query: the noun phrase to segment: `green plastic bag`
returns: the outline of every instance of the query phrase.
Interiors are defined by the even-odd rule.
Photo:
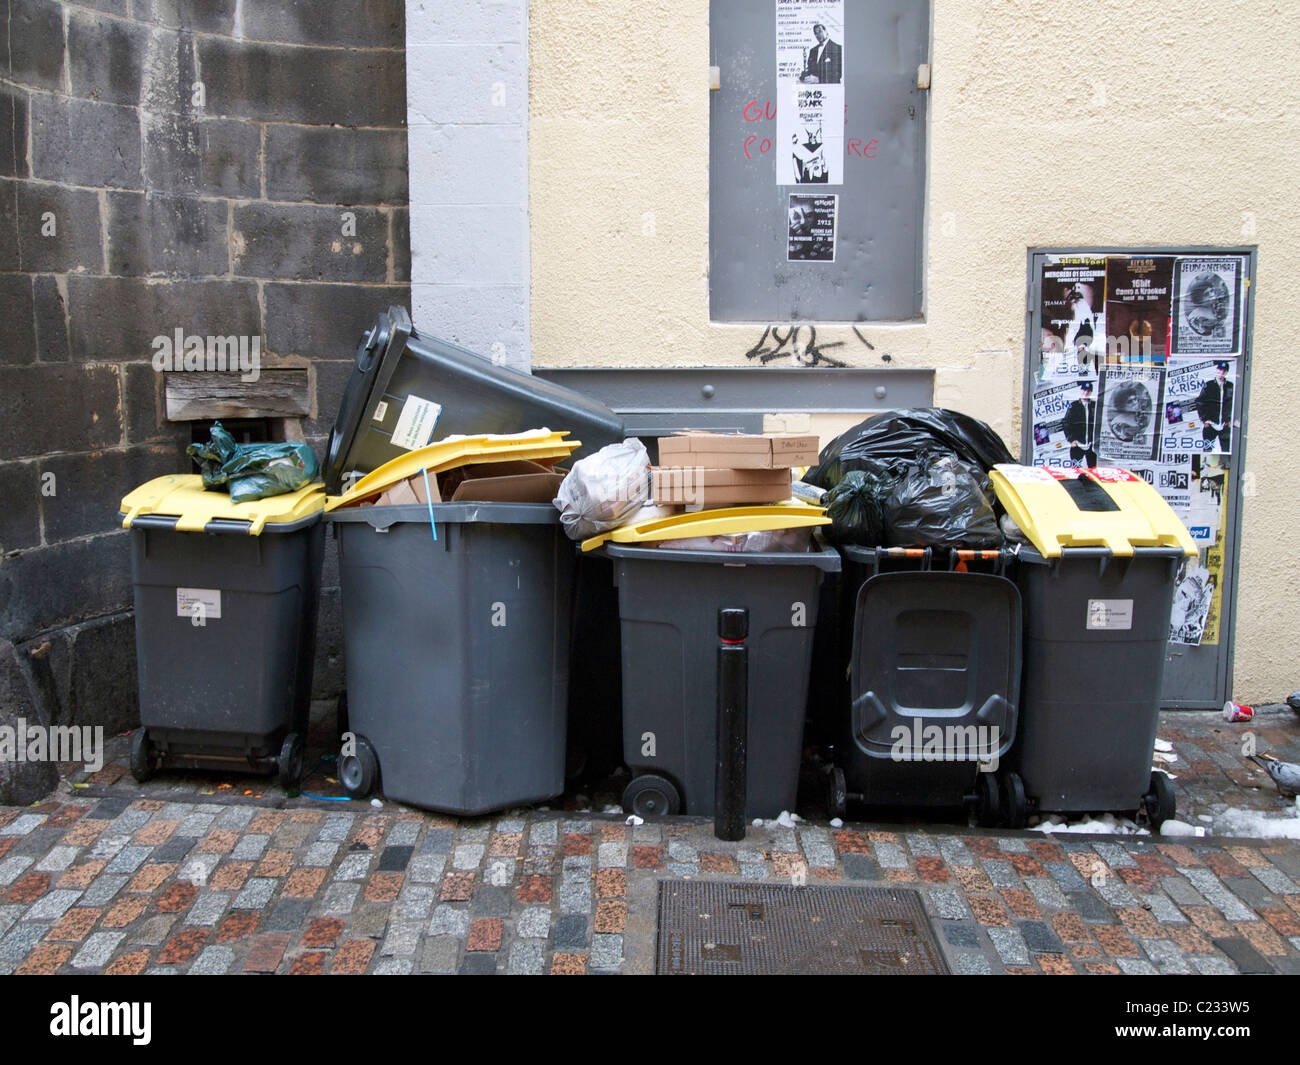
[[[190,444],[186,452],[198,464],[205,490],[228,490],[233,502],[240,503],[292,492],[316,479],[319,473],[318,461],[310,447],[304,443],[266,443],[239,445],[220,423],[215,422],[207,444]]]
[[[881,469],[877,472],[851,470],[828,492],[825,501],[827,515],[833,521],[826,531],[827,539],[834,543],[867,546],[877,546],[884,543],[884,505],[899,480],[891,469]]]

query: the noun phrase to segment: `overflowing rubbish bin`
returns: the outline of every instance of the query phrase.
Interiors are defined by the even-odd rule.
[[[319,484],[250,502],[234,503],[225,492],[205,491],[199,475],[171,475],[151,480],[128,494],[121,503],[122,525],[130,530],[141,726],[134,734],[130,766],[135,779],[144,782],[161,766],[277,771],[284,786],[295,787],[300,777],[310,706],[323,539],[322,510],[326,500]]]
[[[950,807],[974,804],[981,824],[1023,821],[1024,796],[1014,772],[1002,764],[1017,734],[1021,671],[1021,596],[1007,574],[1013,558],[1004,550],[860,547],[843,545],[845,601],[840,619],[847,635],[848,695],[841,703],[833,763],[824,771],[828,815],[842,818],[848,800],[879,806]],[[947,564],[936,569],[936,557]]]
[[[349,794],[360,799],[380,789],[388,799],[464,816],[555,797],[564,790],[570,625],[575,555],[549,502],[436,501],[437,470],[449,463],[497,462],[526,450],[538,458],[561,458],[578,446],[548,435],[549,445],[487,438],[440,444],[403,456],[369,475],[347,496],[331,499],[327,519],[339,543],[349,733],[340,754],[339,779]],[[409,481],[436,494],[416,502],[391,504],[383,497]]]
[[[718,768],[719,642],[747,649],[747,726],[741,739],[744,748],[743,811],[746,818],[771,818],[795,809],[819,590],[824,575],[840,569],[838,552],[815,541],[810,550],[742,553],[644,546],[629,532],[622,542],[611,538],[598,550],[613,561],[620,616],[624,757],[633,777],[622,798],[625,811],[642,816],[673,814],[715,815]],[[706,513],[680,516],[694,536],[707,536]],[[737,637],[719,626],[724,611],[744,626]],[[647,535],[661,540],[672,533],[661,520]]]
[[[1023,699],[1019,737],[1010,757],[1023,781],[1030,807],[1043,812],[1141,812],[1155,826],[1175,815],[1175,800],[1168,776],[1151,768],[1172,604],[1179,565],[1198,554],[1193,540],[1165,500],[1143,479],[1119,469],[1058,470],[998,464],[991,475],[999,500],[1030,543],[1019,548],[1017,581],[1024,600],[1025,633]]]
[[[623,438],[623,420],[595,399],[527,374],[517,372],[450,343],[417,333],[405,308],[392,305],[362,336],[328,444],[323,466],[326,489],[332,496],[341,493],[345,475],[371,472],[394,458],[454,434],[505,434],[543,427],[569,430],[584,442],[581,455]]]

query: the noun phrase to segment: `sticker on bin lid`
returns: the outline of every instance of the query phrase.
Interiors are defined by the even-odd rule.
[[[1088,601],[1086,625],[1087,630],[1131,630],[1133,619],[1133,599],[1090,599]]]
[[[1049,484],[1053,483],[1054,479],[1050,471],[1042,467],[1018,465],[1019,464],[997,464],[993,468],[1003,475],[1009,483],[1034,483]]]
[[[442,409],[441,405],[412,394],[406,398],[391,436],[391,443],[395,446],[410,451],[425,447],[431,440]]]
[[[219,589],[190,588],[178,587],[176,591],[177,616],[192,619],[197,626],[208,620],[221,619],[221,593]]]
[[[388,401],[380,401],[377,405],[372,419],[373,421],[382,423],[386,417],[388,408]]]
[[[1135,475],[1128,471],[1120,468],[1106,467],[1097,467],[1086,471],[1091,478],[1100,482],[1113,483],[1124,483],[1139,480]]]

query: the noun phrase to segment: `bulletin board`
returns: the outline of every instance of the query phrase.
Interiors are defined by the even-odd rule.
[[[1022,462],[1046,467],[1117,466],[1143,477],[1163,496],[1189,530],[1201,551],[1180,569],[1171,620],[1161,705],[1172,708],[1218,708],[1231,694],[1242,498],[1251,487],[1245,474],[1256,249],[1245,247],[1131,247],[1127,248],[1042,248],[1029,251]]]

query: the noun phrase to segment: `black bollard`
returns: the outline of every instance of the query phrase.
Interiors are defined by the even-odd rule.
[[[748,625],[748,612],[744,609],[724,609],[719,611],[717,736],[717,756],[714,825],[715,836],[722,840],[737,841],[745,838],[745,810],[747,795],[747,649],[745,645]]]

